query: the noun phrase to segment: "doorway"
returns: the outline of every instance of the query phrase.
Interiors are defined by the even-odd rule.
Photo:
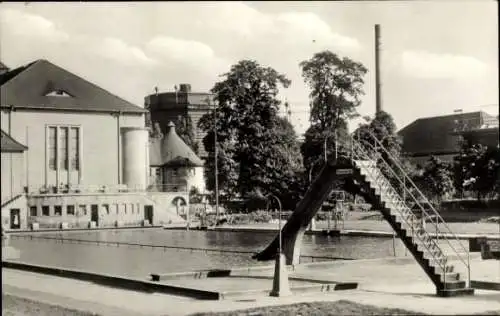
[[[13,229],[20,229],[21,225],[20,213],[20,209],[10,209],[10,228]]]
[[[153,222],[153,206],[151,205],[145,205],[144,208],[144,219],[149,221],[149,222],[152,226]]]
[[[98,205],[94,204],[92,205],[91,206],[91,221],[95,222],[96,223],[96,227],[99,226],[99,218],[98,209]]]

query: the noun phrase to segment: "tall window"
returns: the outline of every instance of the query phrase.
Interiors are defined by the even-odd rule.
[[[56,131],[58,129],[55,127],[49,127],[49,166],[50,170],[56,170],[57,146]]]
[[[48,133],[48,148],[49,170],[79,170],[80,166],[80,127],[56,126],[50,126]]]
[[[71,127],[70,144],[70,157],[71,169],[74,170],[79,170],[79,129],[75,127],[73,127],[72,129]]]
[[[65,170],[69,169],[68,168],[68,128],[66,127],[62,127],[61,126],[59,135],[60,141],[60,160],[59,158],[60,165],[60,169]]]

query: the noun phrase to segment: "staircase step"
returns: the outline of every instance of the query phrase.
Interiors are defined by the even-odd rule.
[[[443,269],[439,266],[430,265],[431,269],[432,267],[434,271],[434,274],[443,274]],[[447,265],[446,268],[446,272],[449,273],[453,273],[454,271],[454,266],[452,265]]]
[[[439,274],[441,282],[459,281],[460,279],[460,273],[456,272],[452,272],[450,273],[446,273],[446,277],[445,279],[445,274]]]
[[[446,283],[442,283],[444,289],[452,290],[453,289],[462,289],[466,287],[466,281],[462,280],[452,280],[448,281],[447,279]]]
[[[459,289],[438,289],[436,292],[437,296],[442,297],[453,297],[460,296],[473,295],[474,293],[474,289],[470,288],[461,288]]]

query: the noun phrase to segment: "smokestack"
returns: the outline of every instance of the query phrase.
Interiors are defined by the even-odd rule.
[[[380,76],[380,25],[376,23],[375,28],[375,70],[376,92],[376,113],[378,113],[383,110],[382,109],[381,87]]]

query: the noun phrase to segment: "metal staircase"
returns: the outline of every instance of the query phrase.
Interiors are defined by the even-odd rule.
[[[435,285],[437,296],[453,296],[473,294],[474,290],[470,286],[470,261],[469,252],[451,230],[429,201],[409,177],[400,163],[381,143],[376,137],[366,133],[363,141],[357,136],[350,137],[343,147],[348,149],[343,152],[351,162],[355,180],[365,196],[369,197],[373,206],[381,211],[384,217],[393,228],[408,249]],[[466,279],[448,262],[454,257],[462,273],[466,273]],[[443,245],[449,246],[451,253],[444,253]],[[451,241],[456,241],[460,250],[458,252]]]

